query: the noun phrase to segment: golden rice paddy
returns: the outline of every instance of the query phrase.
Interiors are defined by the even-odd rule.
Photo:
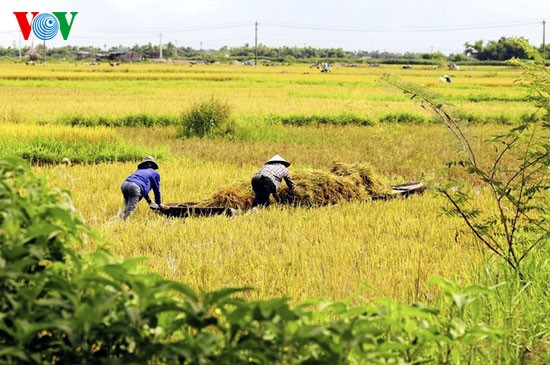
[[[108,65],[58,64],[30,66],[0,64],[0,131],[12,144],[35,133],[79,141],[96,139],[139,146],[147,151],[164,151],[159,160],[163,201],[168,203],[208,201],[222,190],[236,189],[223,205],[237,204],[242,194],[251,197],[250,179],[268,158],[277,152],[293,163],[290,170],[308,204],[278,205],[234,217],[168,219],[149,210],[143,201],[125,224],[116,216],[123,203],[119,185],[134,171],[136,162],[112,162],[95,164],[34,166],[34,170],[48,179],[50,185],[71,191],[75,206],[87,223],[104,236],[105,247],[123,256],[146,256],[150,269],[198,288],[211,289],[228,286],[250,286],[256,289],[249,297],[287,296],[294,302],[317,295],[334,299],[388,297],[406,301],[431,300],[435,290],[426,286],[426,278],[437,274],[457,281],[466,278],[483,255],[461,221],[441,214],[446,201],[434,192],[440,183],[454,179],[469,183],[467,174],[456,168],[446,169],[446,163],[459,157],[457,144],[441,124],[377,124],[373,126],[284,126],[276,122],[278,115],[338,115],[348,113],[365,116],[375,121],[389,113],[410,113],[428,118],[432,116],[404,95],[379,81],[383,72],[395,73],[406,79],[430,87],[443,94],[460,109],[479,118],[503,118],[513,122],[532,109],[520,99],[524,92],[513,84],[519,71],[504,67],[466,67],[461,71],[423,69],[403,70],[393,66],[348,68],[335,66],[331,74],[321,74],[301,65],[252,68],[222,65],[200,66],[128,64],[112,70]],[[230,139],[177,139],[175,127],[127,128],[88,128],[60,125],[61,118],[73,115],[110,117],[137,113],[177,116],[193,102],[214,96],[229,103],[240,134]],[[423,195],[387,201],[372,201],[367,198],[392,184],[423,180],[429,188]],[[488,162],[493,152],[484,141],[507,126],[475,124],[467,129],[480,156]],[[479,190],[477,204],[484,205],[489,200],[487,192]],[[452,84],[437,82],[441,73],[451,74]],[[344,194],[333,199],[328,192]]]

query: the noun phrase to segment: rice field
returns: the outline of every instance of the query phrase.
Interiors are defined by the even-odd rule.
[[[115,68],[105,64],[90,66],[85,63],[65,64],[31,66],[23,64],[5,64],[0,67],[0,98],[3,102],[0,118],[9,121],[52,122],[68,116],[78,115],[84,117],[115,116],[143,113],[155,115],[179,115],[191,102],[212,96],[229,101],[236,118],[254,123],[270,119],[274,116],[321,114],[331,115],[349,113],[363,116],[376,121],[385,115],[400,112],[431,117],[427,113],[410,102],[406,96],[379,81],[384,73],[398,74],[406,80],[427,86],[443,94],[465,112],[479,120],[499,117],[505,120],[515,120],[527,112],[522,90],[512,85],[520,72],[512,68],[470,67],[460,71],[451,71],[419,66],[410,70],[403,70],[398,66],[364,67],[352,68],[335,65],[331,74],[324,74],[305,65],[258,67],[215,65],[137,64],[125,64]],[[452,77],[452,83],[438,82],[443,73]]]
[[[198,289],[251,286],[256,290],[248,295],[252,298],[285,296],[296,302],[312,297],[357,300],[386,297],[408,302],[434,300],[436,293],[425,282],[433,274],[459,281],[467,279],[485,256],[462,222],[441,214],[446,201],[435,193],[435,188],[450,179],[470,183],[467,173],[445,165],[459,157],[457,144],[441,124],[428,123],[433,117],[403,94],[380,81],[384,72],[399,75],[404,79],[433,88],[476,121],[467,129],[479,154],[487,163],[495,153],[483,141],[507,127],[494,121],[514,123],[533,108],[523,101],[524,91],[513,83],[520,71],[504,67],[467,67],[459,72],[418,67],[406,71],[394,66],[348,68],[335,65],[331,74],[322,74],[303,65],[264,67],[216,65],[190,67],[172,64],[124,64],[119,67],[66,64],[34,65],[0,64],[0,112],[1,154],[20,153],[17,148],[29,140],[49,140],[60,148],[53,152],[63,160],[71,146],[82,145],[84,150],[71,153],[96,155],[97,143],[106,143],[106,151],[121,149],[130,154],[112,154],[109,158],[34,165],[34,170],[48,179],[50,185],[71,191],[75,207],[89,224],[103,236],[106,248],[124,256],[145,256],[149,267],[165,276],[185,282]],[[143,155],[153,154],[159,162],[164,202],[204,201],[221,188],[240,182],[246,184],[263,163],[276,152],[292,162],[291,173],[305,176],[312,170],[328,171],[336,163],[363,163],[371,166],[384,186],[411,181],[425,181],[429,189],[424,195],[390,201],[367,201],[345,202],[317,208],[275,206],[255,213],[231,217],[169,219],[153,214],[143,201],[127,224],[115,216],[122,207],[121,185]],[[213,96],[229,103],[237,130],[231,138],[177,138],[175,125],[144,127],[74,127],[63,122],[68,118],[114,118],[138,114],[176,118],[193,102]],[[373,126],[283,125],[278,119],[288,116],[337,116],[349,113],[373,121]],[[419,115],[426,123],[380,123],[386,115]],[[480,207],[488,202],[488,193],[471,185],[478,195]],[[441,74],[451,75],[452,84],[437,81]]]
[[[143,144],[148,134],[157,132],[155,139],[171,145],[168,156],[159,161],[164,201],[173,203],[204,200],[222,188],[237,182],[246,182],[272,153],[277,152],[294,162],[290,172],[297,173],[314,169],[328,171],[334,161],[363,162],[373,165],[385,185],[423,179],[430,188],[424,195],[406,200],[344,203],[320,208],[272,208],[231,218],[219,217],[206,218],[170,219],[154,215],[143,202],[127,224],[123,224],[115,215],[122,206],[119,184],[135,169],[135,163],[104,163],[96,165],[54,166],[35,167],[54,186],[66,188],[72,192],[76,209],[82,213],[88,223],[102,234],[108,248],[124,256],[144,256],[150,258],[148,265],[168,277],[182,280],[197,288],[211,289],[223,286],[250,286],[256,288],[252,298],[287,296],[297,301],[313,296],[321,296],[335,299],[392,297],[407,301],[430,300],[434,294],[425,279],[436,274],[462,281],[481,258],[479,248],[460,221],[444,216],[441,211],[446,202],[432,191],[435,186],[448,177],[466,178],[456,171],[446,171],[445,162],[457,157],[452,141],[443,127],[436,125],[370,127],[290,127],[287,140],[279,142],[199,140],[174,140],[169,127],[162,130],[132,129],[126,138]],[[311,143],[293,141],[293,133],[310,135]],[[494,128],[479,126],[477,132],[482,136]],[[480,194],[480,205],[485,197]]]

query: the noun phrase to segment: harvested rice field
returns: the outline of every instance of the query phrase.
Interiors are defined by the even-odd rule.
[[[0,111],[1,155],[18,154],[32,161],[33,170],[47,179],[50,186],[70,191],[75,208],[90,226],[102,235],[105,248],[126,257],[142,256],[148,258],[146,265],[164,276],[186,282],[194,288],[210,290],[222,287],[253,287],[248,298],[287,297],[294,303],[312,297],[358,300],[385,297],[409,302],[434,300],[435,290],[425,282],[435,274],[460,282],[467,279],[486,256],[461,219],[441,214],[448,204],[436,188],[451,181],[476,191],[479,207],[489,204],[490,193],[472,183],[469,175],[457,166],[448,167],[448,162],[460,159],[459,145],[447,129],[426,110],[399,91],[380,80],[386,72],[442,93],[471,123],[464,127],[483,163],[489,163],[496,153],[484,142],[494,134],[504,131],[534,109],[522,99],[525,91],[513,83],[520,73],[514,68],[471,66],[452,72],[453,84],[437,82],[443,70],[422,69],[403,70],[396,66],[346,68],[337,65],[329,75],[314,72],[304,65],[257,67],[214,65],[193,67],[168,64],[124,64],[114,70],[107,65],[57,64],[33,67],[7,64],[0,65]],[[204,206],[244,207],[253,196],[249,179],[276,152],[292,163],[290,173],[300,189],[295,195],[281,189],[282,204],[232,217],[216,216],[169,219],[151,211],[142,201],[126,223],[116,216],[123,207],[120,185],[145,155],[153,155],[158,162],[164,203],[198,202]],[[222,135],[185,138],[179,134],[181,115],[194,103],[212,98],[225,102],[231,110],[231,131]],[[371,196],[386,193],[391,185],[422,180],[428,189],[421,195],[385,201],[372,201]],[[79,250],[93,249],[87,244]]]

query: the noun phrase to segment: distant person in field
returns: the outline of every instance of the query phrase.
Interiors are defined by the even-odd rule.
[[[144,198],[152,209],[166,210],[168,207],[161,203],[160,176],[156,170],[159,168],[153,157],[147,156],[137,165],[137,170],[122,183],[121,188],[124,200],[125,209],[122,215],[122,217],[125,221],[131,213],[135,210],[139,201]],[[154,193],[155,202],[152,202],[149,196],[151,189]]]
[[[444,75],[444,76],[439,78],[440,83],[441,82],[445,82],[450,83],[452,82],[452,80],[448,75]]]
[[[252,208],[256,208],[258,205],[266,207],[270,205],[270,194],[274,197],[277,202],[281,202],[277,194],[282,180],[284,180],[290,190],[296,190],[296,186],[289,175],[288,167],[290,166],[290,163],[277,154],[267,161],[259,172],[256,173],[252,178],[251,182],[255,197],[252,204]]]

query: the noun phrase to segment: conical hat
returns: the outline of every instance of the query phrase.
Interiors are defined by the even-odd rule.
[[[287,167],[291,166],[290,165],[290,162],[286,161],[284,158],[277,154],[276,154],[264,164],[274,164],[278,163],[282,164]]]
[[[146,156],[138,166],[137,165],[138,169],[146,168],[146,165],[148,165],[152,168],[156,170],[159,168],[157,164],[152,156]]]

